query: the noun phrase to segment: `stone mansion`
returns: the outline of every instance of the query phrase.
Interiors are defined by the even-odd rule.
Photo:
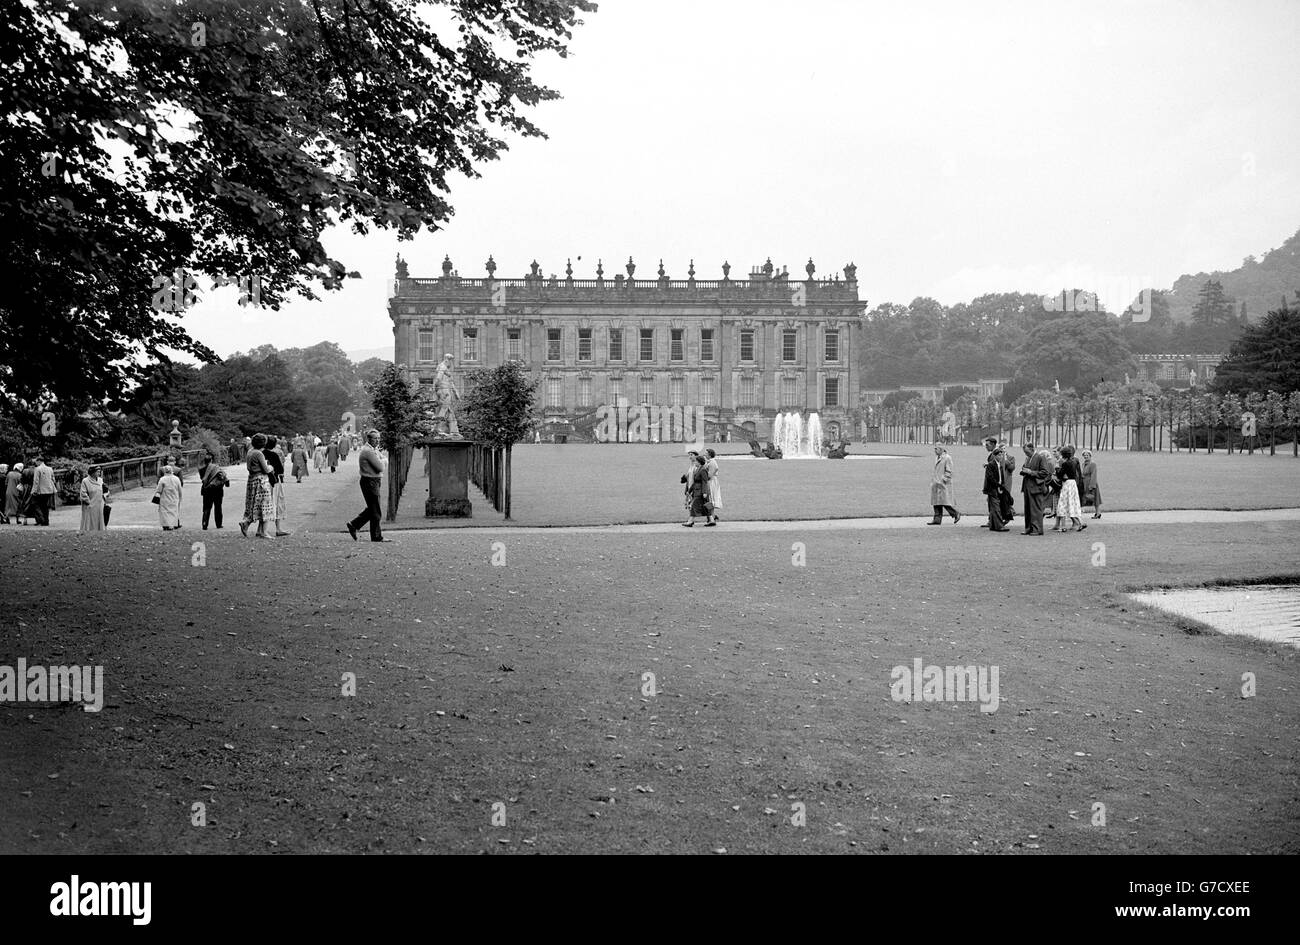
[[[444,257],[441,277],[413,278],[400,256],[388,306],[395,340],[395,362],[423,387],[432,384],[439,359],[453,354],[457,376],[518,359],[540,380],[539,405],[546,420],[580,424],[603,406],[643,405],[701,407],[708,434],[736,425],[760,437],[769,435],[773,416],[788,410],[820,413],[826,431],[851,431],[850,411],[857,406],[859,381],[854,360],[866,301],[859,298],[855,264],[829,278],[815,278],[816,268],[810,259],[801,280],[767,262],[742,278],[731,279],[731,265],[723,263],[721,279],[697,279],[693,260],[684,279],[669,278],[661,260],[655,276],[639,279],[632,259],[611,279],[598,262],[594,278],[575,279],[571,261],[562,276],[543,276],[537,261],[523,278],[496,278],[496,262],[489,256],[483,278],[461,278],[450,259]]]

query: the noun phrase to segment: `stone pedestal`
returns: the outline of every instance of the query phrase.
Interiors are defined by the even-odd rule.
[[[470,441],[455,439],[427,439],[420,442],[424,449],[429,482],[428,495],[425,508],[425,517],[472,517],[472,506],[468,496],[470,452]]]

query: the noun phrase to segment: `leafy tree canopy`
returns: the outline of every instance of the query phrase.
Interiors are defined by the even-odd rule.
[[[1041,322],[1032,329],[1016,353],[1017,370],[1014,376],[1020,387],[1054,388],[1058,382],[1061,389],[1089,390],[1102,381],[1137,372],[1137,364],[1120,333],[1118,320],[1104,313],[1069,313]]]
[[[540,381],[528,379],[520,362],[510,361],[494,369],[473,371],[467,377],[467,389],[461,405],[458,421],[463,435],[477,443],[498,447],[506,447],[522,440],[533,430],[532,414]]]
[[[372,403],[368,421],[381,433],[381,442],[385,449],[395,450],[405,441],[419,433],[424,419],[424,405],[401,369],[391,364],[382,370],[376,378],[365,386]]]
[[[332,223],[347,222],[357,233],[391,227],[404,239],[450,218],[448,175],[478,176],[476,168],[505,150],[502,134],[541,135],[523,111],[558,95],[530,78],[531,59],[541,52],[563,55],[580,12],[596,9],[588,0],[442,0],[430,14],[416,0],[167,0],[20,0],[0,5],[0,219],[0,283],[0,393],[32,403],[56,397],[65,412],[121,394],[174,352],[213,362],[215,354],[188,336],[179,319],[187,301],[212,283],[168,282],[179,271],[239,282],[261,304],[277,308],[288,295],[336,289],[350,273],[322,245],[321,234]]]

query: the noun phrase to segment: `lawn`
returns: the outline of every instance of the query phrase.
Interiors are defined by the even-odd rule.
[[[1127,602],[1126,588],[1300,574],[1300,524],[1128,527],[1102,522],[1086,534],[1029,538],[964,529],[728,533],[724,528],[659,535],[512,534],[506,529],[405,532],[381,548],[320,531],[266,544],[212,535],[204,567],[192,567],[191,534],[127,531],[86,537],[31,529],[0,531],[8,609],[0,662],[103,664],[108,695],[102,713],[30,704],[0,706],[0,852],[1096,852],[1299,852],[1300,663],[1294,650],[1211,634]],[[974,703],[894,702],[891,669],[923,662],[1000,668],[1000,707],[983,714]],[[848,464],[765,464],[743,474],[739,460],[725,467],[734,475],[857,475]],[[1241,459],[1274,470],[1291,468],[1291,459]],[[862,463],[866,476],[893,476],[884,462]],[[356,673],[356,696],[341,695],[343,673]],[[1240,695],[1245,672],[1259,680],[1255,697]],[[205,803],[206,827],[192,826],[194,803]],[[792,564],[795,541],[805,543],[806,567]],[[829,502],[823,487],[804,491],[806,502]],[[806,827],[790,824],[796,803],[806,808]],[[1093,826],[1095,804],[1105,804],[1106,826]],[[1172,469],[1216,460],[1176,457]],[[1106,565],[1096,567],[1096,541],[1105,543]],[[564,446],[542,456],[580,456]],[[497,801],[507,823],[492,826]]]
[[[522,525],[565,525],[672,521],[682,514],[680,475],[686,468],[685,447],[679,445],[533,445],[514,448],[512,520]],[[934,462],[931,447],[872,444],[868,447],[873,454],[902,453],[904,458],[774,461],[720,455],[725,519],[748,520],[930,515],[929,484]],[[1105,508],[1112,511],[1175,508],[1255,509],[1300,506],[1300,461],[1289,455],[1166,454],[1118,452],[1096,454]],[[980,447],[952,447],[959,509],[979,514],[985,505],[981,492],[985,452]],[[402,504],[408,508],[423,507],[424,489],[417,472],[423,466],[417,460]],[[1025,457],[1017,449],[1017,469]],[[489,509],[480,516],[492,522]]]

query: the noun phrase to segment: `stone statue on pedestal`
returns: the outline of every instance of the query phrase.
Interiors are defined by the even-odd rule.
[[[434,438],[447,438],[460,439],[460,434],[455,414],[455,404],[461,397],[455,385],[452,372],[453,358],[452,354],[446,354],[438,367],[435,377],[434,385],[437,404],[436,418],[437,424],[433,433]]]

